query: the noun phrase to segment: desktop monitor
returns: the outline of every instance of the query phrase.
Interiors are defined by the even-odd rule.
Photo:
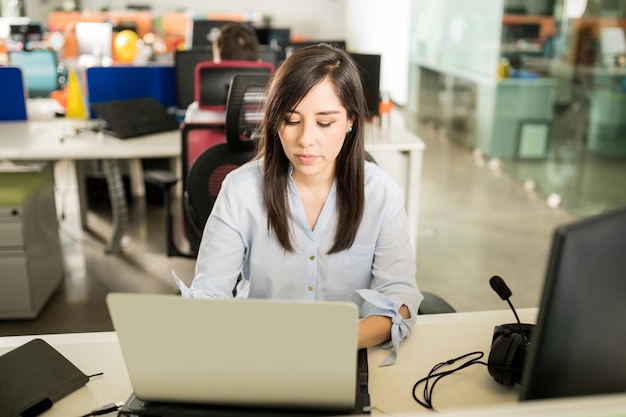
[[[271,63],[276,69],[281,63],[284,59],[284,54],[281,50],[268,45],[260,45],[260,57],[262,62]]]
[[[266,27],[262,28],[254,27],[254,29],[261,45],[272,45],[285,46],[290,43],[290,34],[291,32],[289,28],[270,28]]]
[[[257,62],[235,61],[223,61],[218,64],[208,63],[197,65],[195,69],[195,78],[197,87],[194,98],[198,103],[199,109],[205,109],[210,110],[219,107],[225,107],[227,101],[228,93],[233,76],[239,74],[264,74],[269,75],[273,72],[274,68],[270,63]]]
[[[41,42],[43,39],[42,28],[40,24],[30,22],[32,23],[20,24],[10,24],[10,37],[13,42],[18,42],[22,44],[25,49],[30,49],[31,43],[36,42]]]
[[[349,53],[361,71],[362,82],[367,104],[367,117],[373,117],[379,115],[380,89],[381,55],[379,54],[371,54]]]
[[[579,221],[556,229],[554,233],[537,323],[533,333],[522,376],[520,400],[530,400],[626,392],[626,326],[623,321],[626,316],[626,304],[624,300],[626,289],[626,207]]]
[[[199,63],[205,61],[212,61],[213,57],[211,49],[177,50],[174,55],[175,67],[175,76],[177,99],[177,108],[184,111],[194,100],[195,67]]]
[[[224,25],[231,22],[226,20],[198,19],[193,19],[190,28],[190,32],[186,38],[187,40],[187,49],[202,47],[211,47],[215,38],[216,38],[219,33],[220,28]]]
[[[78,55],[91,56],[99,58],[112,58],[113,25],[108,22],[81,22],[76,22],[75,29],[75,34],[78,46]]]

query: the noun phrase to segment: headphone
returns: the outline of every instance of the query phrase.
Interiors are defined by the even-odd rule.
[[[512,386],[516,383],[520,385],[524,361],[527,355],[534,325],[525,323],[510,323],[496,326],[494,332],[487,365],[489,374],[499,383],[508,386]]]

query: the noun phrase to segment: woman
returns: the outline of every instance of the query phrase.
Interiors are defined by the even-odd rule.
[[[183,296],[230,298],[240,273],[247,296],[257,298],[353,301],[360,307],[359,348],[370,347],[388,341],[394,349],[385,364],[394,362],[399,342],[408,334],[422,298],[415,281],[415,264],[409,239],[407,220],[402,192],[389,176],[372,162],[365,162],[364,137],[364,121],[366,105],[358,69],[347,52],[321,44],[296,50],[278,69],[271,81],[265,106],[265,115],[256,159],[228,174],[206,225],[198,256],[194,281],[189,289],[183,288]]]

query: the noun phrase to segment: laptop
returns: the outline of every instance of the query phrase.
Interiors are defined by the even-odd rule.
[[[537,322],[523,370],[520,397],[522,401],[626,392],[626,326],[622,323],[626,313],[624,298],[626,290],[626,207],[606,212],[557,228],[553,235],[552,244]]]
[[[120,411],[120,415],[172,417],[186,416],[279,415],[283,416],[361,414],[369,404],[367,389],[367,355],[365,350],[357,351],[358,323],[358,310],[355,304],[346,302],[312,302],[256,299],[189,299],[176,295],[111,293],[106,297],[108,306],[134,392]]]
[[[152,134],[179,129],[179,124],[173,115],[169,114],[165,107],[153,97],[143,97],[141,98],[122,100],[115,100],[91,105],[93,110],[105,123],[104,131],[107,133],[122,139],[131,138]]]

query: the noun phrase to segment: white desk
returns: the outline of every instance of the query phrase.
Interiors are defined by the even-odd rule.
[[[411,390],[415,382],[427,374],[434,364],[478,349],[488,355],[494,325],[513,322],[511,310],[420,316],[411,336],[401,345],[399,358],[394,365],[382,368],[376,366],[386,357],[386,352],[370,348],[369,355],[370,374],[369,385],[372,405],[388,415],[426,415],[432,412],[423,408],[413,400]],[[0,337],[0,355],[36,337],[46,340],[84,372],[88,374],[103,372],[103,376],[95,377],[85,386],[61,400],[45,413],[44,417],[63,417],[81,415],[104,404],[126,400],[132,390],[117,340],[114,332],[90,333],[31,336]],[[574,412],[589,410],[617,409],[623,411],[626,404],[626,394],[604,398],[559,400],[553,403],[535,402],[521,404],[517,402],[517,390],[501,386],[490,377],[485,366],[474,365],[443,379],[436,386],[433,398],[435,407],[442,412],[457,416],[466,415],[476,416],[483,415],[488,411],[490,415],[527,415],[522,410],[534,410],[534,414],[549,415],[579,415]],[[537,309],[523,309],[518,311],[523,322],[534,322]],[[603,414],[593,412],[593,415],[620,415],[608,411]],[[373,414],[384,415],[375,410]]]
[[[111,196],[113,216],[113,230],[107,244],[107,252],[118,253],[121,247],[121,241],[127,221],[127,209],[117,161],[122,159],[128,160],[131,172],[132,187],[134,194],[140,196],[144,194],[142,169],[140,158],[173,158],[178,161],[180,154],[180,133],[176,130],[127,140],[123,140],[89,130],[84,130],[90,122],[70,119],[55,119],[51,120],[1,123],[0,158],[13,161],[66,160],[70,161],[99,159],[103,161],[103,167],[108,185],[118,192]],[[86,212],[87,205],[84,178],[81,164],[76,164],[77,182],[79,189],[81,220],[84,227],[88,228]]]
[[[419,224],[419,211],[423,154],[425,147],[424,142],[416,135],[412,133],[405,128],[392,124],[387,128],[383,130],[380,126],[373,124],[365,126],[365,141],[366,149],[374,154],[379,151],[391,151],[398,152],[404,155],[408,158],[404,188],[405,198],[405,206],[409,223],[409,230],[412,246],[415,254],[417,254],[417,248]]]
[[[24,161],[47,160],[102,160],[108,183],[118,189],[122,189],[119,169],[115,161],[125,159],[130,161],[132,187],[136,195],[143,195],[143,176],[139,158],[175,158],[174,166],[179,167],[181,148],[179,131],[173,131],[124,140],[87,130],[77,133],[77,129],[85,128],[88,122],[69,119],[55,119],[53,120],[0,123],[0,160]],[[419,201],[424,143],[420,138],[403,128],[393,125],[388,129],[383,130],[374,124],[365,127],[366,137],[366,147],[370,152],[383,151],[396,151],[408,157],[408,167],[406,171],[405,189],[406,207],[409,222],[411,242],[415,252],[417,248]],[[112,203],[114,226],[112,235],[108,243],[108,252],[117,253],[120,249],[120,244],[126,221],[127,211],[124,198],[116,198]],[[83,226],[87,227],[86,206],[86,194],[83,181],[78,181],[81,210],[81,219]],[[77,176],[81,179],[80,164],[76,164]]]

